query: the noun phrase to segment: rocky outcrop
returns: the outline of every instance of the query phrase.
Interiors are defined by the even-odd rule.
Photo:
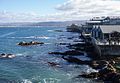
[[[67,26],[67,31],[70,32],[78,32],[78,33],[82,32],[82,27],[75,25],[77,24],[72,24],[71,26]]]
[[[114,83],[120,83],[120,73],[117,73],[117,70],[113,67],[115,66],[113,66],[107,61],[101,60],[103,61],[94,61],[94,63],[92,65],[93,68],[96,68],[100,70],[97,72],[93,72],[88,74],[84,74],[77,76],[77,78],[82,77],[87,78],[91,78],[94,79],[92,78],[99,80],[101,80],[105,82]],[[97,64],[97,67],[94,66]]]

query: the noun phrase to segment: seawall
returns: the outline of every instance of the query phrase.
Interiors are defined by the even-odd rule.
[[[120,56],[120,45],[97,45],[99,46],[101,51],[101,55],[106,56],[104,55],[108,56],[106,55],[116,56]]]

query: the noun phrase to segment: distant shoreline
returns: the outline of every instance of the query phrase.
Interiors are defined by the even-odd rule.
[[[0,26],[0,28],[16,28],[19,27],[19,28],[27,28],[28,27],[29,28],[29,27],[32,28],[33,27],[34,28],[34,27],[38,27],[38,28],[54,27],[54,28],[57,28],[58,27],[60,28],[61,27],[61,28],[66,28],[62,26]],[[67,26],[66,27],[67,27]]]
[[[84,20],[81,20],[77,21],[60,21],[52,22],[54,21],[46,22],[28,22],[18,23],[20,22],[16,23],[0,23],[0,27],[66,27],[71,25],[72,24],[82,25],[83,24],[87,21]]]

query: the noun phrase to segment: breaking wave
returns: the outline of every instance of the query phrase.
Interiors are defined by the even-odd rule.
[[[27,37],[9,37],[7,38],[17,39],[15,38],[24,39],[50,39],[52,37],[42,36],[29,36]],[[1,37],[1,36],[0,35],[0,37]]]

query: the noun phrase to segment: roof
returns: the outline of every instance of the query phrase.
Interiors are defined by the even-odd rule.
[[[114,31],[120,32],[120,25],[101,25],[100,27],[103,33],[110,33]]]
[[[105,17],[94,17],[90,20],[97,21],[101,21],[107,18]]]
[[[108,17],[111,19],[120,19],[120,16],[110,16],[112,17]]]

